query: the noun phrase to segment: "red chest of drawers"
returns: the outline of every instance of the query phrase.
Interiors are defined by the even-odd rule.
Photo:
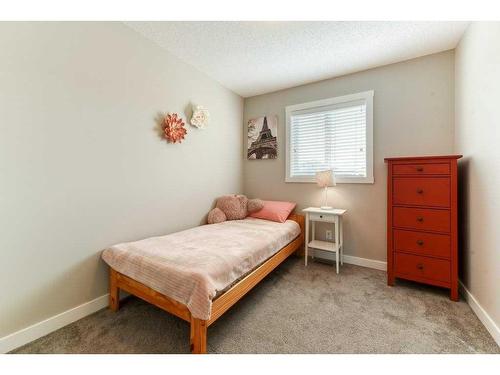
[[[385,158],[388,165],[387,245],[387,269],[388,285],[394,285],[396,278],[406,279],[447,288],[450,288],[450,299],[458,301],[458,262],[457,239],[457,161],[462,155],[450,155],[447,156]]]

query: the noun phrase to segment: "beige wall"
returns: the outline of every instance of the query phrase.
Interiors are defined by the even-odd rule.
[[[175,231],[199,224],[218,195],[242,191],[242,99],[158,47],[121,23],[3,23],[0,28],[0,284],[2,288],[0,307],[0,337],[107,293],[107,270],[99,256],[101,250],[111,244]],[[163,111],[184,113],[191,102],[205,105],[211,112],[211,125],[203,131],[188,126],[188,138],[180,145],[170,145],[159,138],[155,124]]]
[[[331,189],[330,202],[333,206],[349,209],[344,230],[345,238],[345,253],[353,256],[385,261],[386,257],[386,169],[383,157],[398,156],[446,154],[453,150],[454,98],[454,51],[449,51],[333,79],[245,99],[244,114],[245,123],[251,118],[267,114],[277,114],[279,118],[278,140],[279,144],[279,157],[275,160],[253,160],[244,162],[244,192],[250,197],[259,197],[265,199],[288,200],[297,202],[299,209],[321,205],[322,191],[313,184],[295,183],[285,183],[285,106],[369,90],[374,90],[374,184],[340,184]]]
[[[492,23],[478,22],[470,25],[456,50],[456,67],[455,78],[456,82],[455,103],[456,110],[455,151],[464,155],[464,159],[460,164],[461,218],[461,279],[474,297],[500,328],[500,232],[497,227],[500,219],[500,126],[498,110],[500,106],[500,22]]]

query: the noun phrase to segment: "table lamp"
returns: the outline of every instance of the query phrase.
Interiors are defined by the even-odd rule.
[[[328,187],[332,187],[336,185],[335,178],[333,171],[334,170],[324,170],[326,171],[321,171],[316,173],[315,180],[318,186],[324,188],[325,193],[325,197],[324,206],[321,206],[321,209],[327,210],[331,210],[333,208],[330,206],[328,206]]]

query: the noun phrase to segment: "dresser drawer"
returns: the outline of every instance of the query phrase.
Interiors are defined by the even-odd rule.
[[[445,283],[449,283],[451,274],[450,261],[441,259],[429,258],[422,256],[398,253],[395,253],[394,261],[396,276],[407,276],[416,279],[420,279],[433,280]]]
[[[423,163],[420,164],[394,164],[392,170],[394,175],[450,175],[450,163],[433,163],[431,164]]]
[[[310,220],[313,221],[320,221],[324,222],[333,223],[335,222],[335,216],[333,215],[324,214],[314,213],[310,213],[309,216]]]
[[[400,207],[393,207],[393,225],[394,227],[444,232],[450,232],[450,210],[425,209]]]
[[[450,179],[447,177],[398,177],[400,178],[395,177],[393,181],[393,198],[394,204],[413,205],[445,207],[450,207]]]
[[[421,255],[426,255],[450,258],[450,248],[451,244],[449,235],[428,233],[404,230],[394,230],[393,235],[394,233],[394,250],[397,251],[409,252]]]

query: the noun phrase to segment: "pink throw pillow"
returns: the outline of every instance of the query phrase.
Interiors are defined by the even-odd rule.
[[[260,210],[249,215],[250,217],[263,219],[282,223],[286,221],[286,220],[290,214],[294,209],[296,207],[296,203],[291,202],[277,201],[263,201],[264,207]]]

